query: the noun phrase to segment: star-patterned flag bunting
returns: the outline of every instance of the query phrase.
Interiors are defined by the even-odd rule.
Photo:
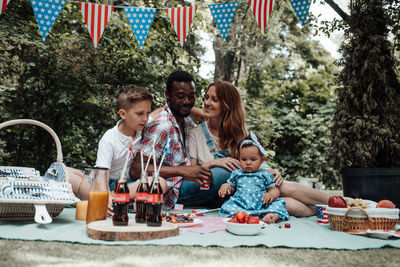
[[[249,4],[252,10],[254,16],[260,28],[262,33],[264,33],[270,16],[275,3],[275,0],[249,0]]]
[[[98,4],[79,2],[79,5],[86,24],[92,39],[95,48],[97,48],[97,45],[112,13],[114,9],[114,6]]]
[[[311,3],[311,0],[290,0],[292,6],[299,20],[304,27],[305,23],[305,22],[307,18]]]
[[[198,7],[194,6],[195,7],[183,7],[171,8],[167,8],[167,12],[170,18],[172,24],[176,32],[182,46],[183,46],[184,43],[189,29],[194,17]]]
[[[132,28],[138,42],[142,48],[144,44],[155,15],[157,8],[131,7],[123,7],[127,18]]]
[[[9,1],[10,0],[0,0],[0,16],[6,7]]]
[[[223,39],[225,40],[227,36],[229,30],[239,2],[233,2],[229,3],[217,4],[210,5],[208,6],[210,10],[216,24],[221,34]]]
[[[54,23],[58,16],[61,12],[67,0],[31,0],[32,7],[38,24],[41,35],[43,40],[45,40],[49,33]]]

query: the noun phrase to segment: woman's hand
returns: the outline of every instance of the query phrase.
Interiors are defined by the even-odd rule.
[[[280,173],[279,170],[275,169],[264,169],[268,172],[269,172],[275,176],[273,180],[274,184],[279,187],[282,183],[283,182],[283,178]]]
[[[222,167],[232,172],[236,169],[240,168],[240,165],[239,160],[229,157],[225,157],[227,158],[222,158],[214,159],[212,162],[212,166],[210,167],[216,167],[214,166]]]
[[[268,204],[272,203],[274,200],[274,199],[273,195],[269,193],[265,193],[262,197],[262,199],[263,203]]]
[[[218,192],[219,197],[223,198],[224,197],[227,195],[231,195],[234,189],[232,186],[227,183],[223,183],[225,184],[222,184]]]

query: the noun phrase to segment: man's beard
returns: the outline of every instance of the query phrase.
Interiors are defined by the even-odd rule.
[[[186,117],[190,115],[190,112],[193,107],[191,106],[186,106],[190,108],[189,112],[187,113],[182,113],[180,110],[181,106],[180,105],[177,109],[176,106],[177,105],[171,105],[169,102],[169,107],[171,111],[175,116],[182,117]]]

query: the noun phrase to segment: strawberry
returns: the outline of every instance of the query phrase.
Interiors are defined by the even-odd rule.
[[[239,222],[240,223],[247,223],[248,219],[249,219],[249,215],[246,213],[242,211],[238,211],[235,216]]]
[[[284,227],[286,228],[290,228],[292,226],[288,223],[285,223]]]
[[[239,223],[239,222],[236,217],[234,217],[229,220],[228,221],[228,222],[235,223]]]
[[[248,224],[259,224],[259,218],[255,216],[250,216],[248,222]]]

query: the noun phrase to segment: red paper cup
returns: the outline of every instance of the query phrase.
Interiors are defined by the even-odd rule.
[[[203,179],[202,181],[202,185],[200,186],[200,190],[209,190],[210,188],[210,183],[208,179]]]
[[[323,224],[329,224],[327,210],[327,205],[316,205],[317,221],[318,223]]]

